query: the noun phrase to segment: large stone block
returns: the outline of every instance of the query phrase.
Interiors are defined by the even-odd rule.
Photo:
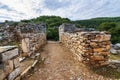
[[[20,68],[16,68],[14,71],[9,74],[8,79],[9,80],[14,80],[20,73]]]
[[[13,49],[8,51],[3,52],[2,55],[2,61],[6,61],[11,59],[19,55],[18,50],[18,48]]]
[[[29,51],[29,44],[30,46],[29,38],[24,38],[23,40],[22,38],[22,43],[21,48],[22,46],[22,50],[24,53],[28,53]]]

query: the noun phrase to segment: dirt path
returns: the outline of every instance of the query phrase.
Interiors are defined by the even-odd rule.
[[[25,80],[109,80],[105,78],[103,79],[103,76],[99,75],[96,74],[91,71],[87,70],[89,69],[84,66],[86,65],[81,64],[81,63],[74,59],[72,53],[71,53],[66,49],[61,46],[58,42],[50,41],[48,41],[48,43],[45,47],[41,55],[43,59],[43,56],[45,60],[44,64],[40,64],[40,66],[38,66],[34,69],[34,73],[31,73],[33,74],[27,76],[25,79]]]

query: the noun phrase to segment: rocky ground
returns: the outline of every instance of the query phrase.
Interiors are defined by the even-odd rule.
[[[115,70],[108,67],[107,68],[105,67],[99,68],[101,69],[95,68],[97,69],[92,69],[88,67],[87,67],[80,62],[76,60],[75,59],[72,54],[72,53],[67,50],[66,48],[62,47],[62,45],[57,42],[52,41],[48,41],[48,43],[43,49],[41,53],[42,61],[40,58],[40,60],[36,67],[24,78],[22,79],[25,80],[114,80],[116,76],[118,78],[119,78],[120,74],[120,73],[116,73],[116,75],[114,73],[116,72],[112,72]]]

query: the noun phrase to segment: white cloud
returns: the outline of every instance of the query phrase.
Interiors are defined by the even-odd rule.
[[[67,17],[73,20],[80,19],[86,19],[95,17],[99,17],[114,16],[120,16],[120,8],[119,3],[120,5],[120,0],[57,0],[57,1],[55,0],[0,0],[0,6],[2,5],[6,5],[4,7],[0,7],[0,12],[0,16],[3,16],[2,18],[0,17],[0,22],[6,20],[9,16],[8,20],[12,20],[17,21],[23,19],[29,19],[43,15],[55,15],[63,17]],[[52,1],[52,3],[50,2]],[[4,18],[5,16],[6,18]]]

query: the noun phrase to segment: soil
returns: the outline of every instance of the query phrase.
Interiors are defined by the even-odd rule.
[[[80,62],[74,58],[73,54],[71,52],[58,42],[52,41],[48,41],[47,45],[44,47],[42,52],[41,53],[42,61],[40,60],[39,62],[32,72],[25,77],[24,80],[113,80],[109,77],[111,76],[107,77],[103,76],[105,75],[97,74],[85,65]]]

